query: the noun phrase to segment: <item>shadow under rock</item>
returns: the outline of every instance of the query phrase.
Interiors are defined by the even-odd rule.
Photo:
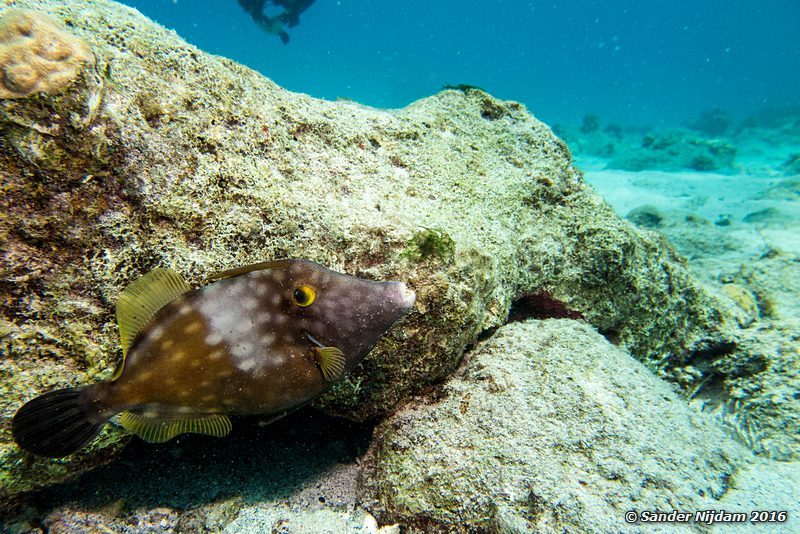
[[[233,496],[241,496],[244,502],[284,501],[338,464],[351,464],[367,450],[375,423],[358,423],[325,415],[311,408],[305,408],[269,425],[259,427],[257,418],[241,418],[235,420],[232,432],[223,439],[196,435],[184,435],[164,444],[153,445],[134,438],[115,462],[96,469],[74,480],[32,495],[28,503],[36,507],[42,516],[65,505],[86,511],[99,510],[121,500],[127,510],[163,507],[186,510]]]

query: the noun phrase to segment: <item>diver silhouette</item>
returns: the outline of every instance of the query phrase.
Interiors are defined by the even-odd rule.
[[[299,18],[300,14],[313,4],[315,0],[237,0],[240,5],[262,29],[279,37],[284,44],[289,43],[289,36],[286,30],[285,26],[291,28],[299,25]],[[268,16],[264,13],[264,9],[267,3],[284,11],[274,16]]]

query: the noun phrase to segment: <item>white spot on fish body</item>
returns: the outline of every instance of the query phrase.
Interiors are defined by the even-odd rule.
[[[255,367],[257,362],[254,358],[248,358],[238,363],[237,367],[241,370],[246,372],[249,371]]]
[[[161,326],[156,326],[149,331],[147,335],[148,340],[154,343],[159,340],[162,336],[164,332],[164,328]]]
[[[146,370],[141,372],[137,374],[136,380],[139,381],[143,382],[148,380],[152,377],[153,373],[152,371]]]
[[[186,334],[190,334],[195,333],[199,331],[203,328],[203,324],[199,321],[194,321],[185,326],[184,329],[184,333]]]
[[[217,332],[211,332],[206,335],[204,340],[207,345],[212,346],[219,344],[223,340],[223,336]]]
[[[253,344],[248,342],[240,342],[233,347],[231,351],[232,355],[240,359],[249,359],[253,352]]]

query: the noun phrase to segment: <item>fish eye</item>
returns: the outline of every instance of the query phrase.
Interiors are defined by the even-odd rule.
[[[294,303],[301,307],[307,307],[311,305],[314,301],[316,297],[316,291],[311,287],[307,285],[301,285],[296,288],[293,293],[293,299]]]

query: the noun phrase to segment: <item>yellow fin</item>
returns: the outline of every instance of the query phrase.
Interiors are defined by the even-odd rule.
[[[181,276],[173,270],[166,268],[157,268],[147,273],[130,284],[120,295],[117,301],[116,313],[124,355],[136,336],[157,311],[176,298],[190,289]]]
[[[152,443],[163,443],[183,433],[197,433],[220,437],[227,435],[233,426],[227,415],[216,415],[179,419],[157,419],[129,412],[122,412],[119,417],[119,421],[125,429],[135,434],[145,441]]]
[[[279,268],[287,264],[290,260],[283,259],[281,260],[272,260],[249,265],[237,268],[215,272],[208,276],[206,280],[214,280],[232,277],[248,273],[253,271],[276,268]]]
[[[311,349],[315,357],[316,362],[326,381],[331,382],[337,379],[343,372],[345,364],[345,360],[343,352],[339,349],[335,347],[315,347]]]

